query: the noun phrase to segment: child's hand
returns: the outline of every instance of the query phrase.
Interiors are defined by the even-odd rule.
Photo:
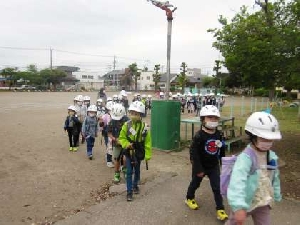
[[[237,225],[243,225],[245,221],[247,216],[247,212],[245,210],[241,209],[242,210],[239,210],[234,213],[234,217]]]
[[[199,173],[197,173],[197,177],[204,177],[205,173],[203,172]]]

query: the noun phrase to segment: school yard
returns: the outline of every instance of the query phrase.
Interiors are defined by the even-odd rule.
[[[100,202],[108,202],[107,198],[112,197],[107,188],[112,184],[114,170],[106,166],[104,145],[101,145],[101,138],[97,139],[94,151],[95,160],[89,161],[85,156],[85,145],[81,145],[78,152],[72,153],[68,151],[68,144],[67,135],[63,130],[63,125],[68,105],[72,104],[73,97],[79,93],[65,92],[1,92],[0,97],[0,109],[1,127],[0,136],[1,140],[0,163],[0,224],[50,224],[86,210]],[[300,147],[299,141],[300,133],[299,129],[294,132],[284,131],[282,141],[276,143],[274,147],[285,164],[281,169],[282,185],[283,194],[286,199],[293,199],[290,203],[294,206],[300,199],[299,187],[300,183],[300,171],[299,167]],[[152,159],[149,163],[149,170],[144,170],[146,165],[142,164],[142,184],[152,183],[156,178],[170,173],[172,178],[178,175],[188,182],[190,175],[190,166],[188,158],[188,149],[186,148],[179,152],[168,153],[161,151],[154,151]],[[244,104],[249,105],[250,99],[246,98],[244,103],[237,99],[233,102],[236,106]],[[184,187],[178,186],[182,191],[182,196],[175,196],[183,201],[188,183]],[[174,219],[165,217],[165,224],[179,224]],[[91,96],[92,102],[96,101],[97,93],[81,93]],[[224,114],[230,114],[231,108],[224,109]],[[234,116],[239,117],[239,113],[244,114],[239,108]],[[195,117],[186,113],[182,117]],[[108,201],[113,201],[121,196],[116,196]],[[186,211],[184,203],[181,210]],[[150,116],[145,120],[150,122]],[[166,183],[161,187],[166,189]],[[172,207],[168,211],[172,214]],[[159,211],[159,201],[157,205]]]

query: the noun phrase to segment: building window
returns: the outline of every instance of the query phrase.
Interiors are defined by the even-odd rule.
[[[82,79],[87,79],[87,75],[82,75]]]
[[[89,75],[88,74],[88,79],[93,79],[94,77],[95,76]]]
[[[151,79],[150,76],[146,76],[148,77],[145,79],[150,80]]]

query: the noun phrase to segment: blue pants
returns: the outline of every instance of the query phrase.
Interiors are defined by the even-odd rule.
[[[140,167],[141,161],[139,160],[135,160],[137,161],[133,164],[132,165],[132,161],[131,157],[130,157],[126,155],[126,167],[127,171],[126,175],[127,193],[132,193],[132,189],[137,187],[140,180]],[[134,171],[134,178],[132,178],[133,174]]]
[[[92,155],[92,151],[94,146],[95,138],[90,136],[91,137],[86,138],[87,150],[87,154],[88,156]]]

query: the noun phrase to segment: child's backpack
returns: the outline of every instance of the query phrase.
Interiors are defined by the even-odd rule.
[[[220,187],[221,195],[225,197],[227,197],[227,191],[230,181],[233,168],[237,158],[237,155],[233,155],[233,156],[226,157],[222,157],[222,166],[220,178]],[[258,168],[257,158],[253,149],[249,147],[248,145],[244,151],[243,149],[243,153],[247,154],[251,158],[252,164],[250,171],[250,174],[253,174]]]

